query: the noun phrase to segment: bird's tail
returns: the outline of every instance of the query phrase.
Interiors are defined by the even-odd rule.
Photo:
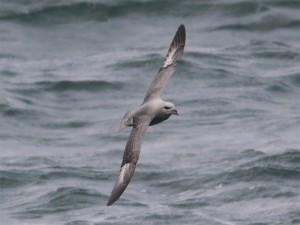
[[[123,117],[121,121],[117,130],[117,132],[119,132],[123,130],[127,127],[129,127],[133,125],[133,117],[134,113],[131,111],[126,111],[126,112]]]

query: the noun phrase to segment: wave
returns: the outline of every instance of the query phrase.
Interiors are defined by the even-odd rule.
[[[283,153],[272,155],[267,155],[257,151],[252,150],[248,150],[234,156],[236,157],[228,159],[232,162],[232,160],[237,164],[240,160],[249,162],[240,163],[240,165],[234,165],[227,171],[222,171],[210,172],[199,177],[188,177],[176,180],[175,177],[171,180],[169,178],[156,184],[160,189],[165,188],[174,193],[180,193],[179,198],[174,201],[171,200],[171,207],[179,208],[204,207],[208,205],[217,205],[242,201],[252,201],[256,199],[290,199],[298,196],[297,189],[293,188],[300,178],[299,162],[300,162],[300,150],[291,150]],[[285,186],[277,185],[285,183]]]
[[[41,95],[45,96],[45,92],[57,94],[69,92],[103,92],[109,90],[117,90],[122,89],[123,83],[118,81],[114,82],[91,80],[76,81],[64,80],[61,81],[47,81],[37,82],[30,84],[25,84],[21,83],[15,84],[10,85],[9,89],[7,89],[6,97],[9,101],[4,99],[3,102],[0,102],[0,115],[7,117],[12,117],[22,119],[22,121],[25,117],[27,122],[29,118],[33,119],[38,118],[42,115],[48,115],[49,111],[48,112],[44,101],[41,101]],[[85,121],[69,121],[64,124],[57,124],[52,126],[56,127],[58,126],[75,128],[73,127],[82,127],[91,125]]]
[[[299,28],[300,26],[300,21],[299,19],[295,19],[284,16],[274,15],[269,15],[260,19],[259,21],[248,22],[228,23],[230,24],[220,25],[211,30],[225,30],[244,31],[271,31],[276,29]]]
[[[89,2],[81,2],[70,4],[63,4],[59,5],[45,6],[41,8],[35,9],[29,9],[28,12],[10,12],[12,11],[2,12],[1,17],[0,15],[0,20],[9,20],[21,22],[25,23],[40,24],[56,24],[67,23],[72,21],[74,22],[82,20],[87,20],[106,21],[113,18],[118,17],[125,16],[134,12],[145,13],[149,14],[150,13],[160,14],[169,7],[173,5],[168,3],[168,1],[163,1],[159,2],[153,1],[142,2],[128,1],[121,1],[115,5],[109,4]]]
[[[155,180],[161,180],[154,185],[161,188],[166,187],[176,190],[184,190],[187,186],[190,191],[199,190],[199,187],[206,188],[213,188],[219,185],[231,185],[242,182],[248,183],[255,182],[262,182],[271,180],[281,182],[292,180],[296,181],[300,179],[300,170],[299,166],[300,160],[300,151],[296,150],[291,150],[280,154],[272,155],[266,155],[259,152],[246,150],[247,152],[240,154],[235,161],[238,160],[243,160],[246,158],[251,158],[248,162],[235,166],[229,170],[224,172],[224,171],[217,172],[204,175],[196,179],[193,177],[185,176],[185,178],[178,179],[178,171],[171,171],[166,174],[166,172],[150,174],[148,174],[146,178],[153,178],[154,175]],[[168,180],[164,178],[168,176]]]
[[[252,40],[247,47],[250,51],[252,56],[259,58],[278,59],[297,60],[297,62],[300,58],[300,55],[296,46],[290,46],[286,44],[281,42],[256,40]]]
[[[292,66],[300,60],[299,49],[295,46],[281,42],[275,41],[256,40],[252,40],[243,45],[237,45],[225,48],[223,54],[230,56],[234,55],[236,60],[239,55],[244,59],[252,59],[258,61],[258,62],[254,64],[258,69],[258,75],[249,75],[248,70],[244,75],[242,70],[238,70],[239,74],[237,76],[246,84],[261,86],[265,86],[265,90],[269,92],[279,93],[290,93],[296,91],[300,84],[300,75],[294,67]],[[267,74],[261,74],[260,66],[264,64],[267,69],[264,73]],[[239,66],[239,62],[243,66],[244,61],[237,61],[236,65]],[[234,74],[230,74],[229,78],[233,77]],[[235,69],[230,67],[230,71]]]
[[[261,58],[282,59],[294,59],[298,61],[299,61],[300,55],[297,47],[295,46],[289,45],[285,43],[276,41],[254,40],[250,40],[247,44],[243,45],[237,45],[225,48],[225,51],[228,52],[242,53],[244,52],[253,56],[256,58]]]
[[[32,176],[27,173],[24,173],[24,171],[0,171],[0,184],[1,190],[13,188],[25,185],[33,181],[34,180],[34,176],[32,174]]]
[[[17,169],[13,170],[7,169],[0,170],[0,185],[1,189],[10,188],[17,188],[29,184],[42,184],[49,181],[53,182],[57,180],[66,179],[91,180],[109,180],[109,174],[102,172],[96,170],[91,167],[83,166],[81,167],[63,166],[59,164],[59,161],[46,157],[30,157],[26,159],[10,161],[9,157],[1,160],[1,166],[9,168],[13,167]]]
[[[75,91],[89,91],[87,92],[99,91],[115,89],[119,89],[123,86],[121,82],[115,82],[99,81],[91,80],[75,81],[63,80],[61,81],[53,81],[55,82],[49,81],[45,81],[36,83],[37,87],[37,89],[41,89],[47,91],[54,92]]]
[[[123,88],[123,83],[118,81],[112,82],[108,81],[90,80],[81,80],[77,81],[65,80],[58,81],[41,81],[30,84],[17,83],[13,85],[7,90],[13,95],[12,97],[29,104],[28,100],[21,98],[27,96],[31,96],[35,94],[39,94],[42,92],[63,92],[72,91],[99,92],[109,90],[115,90]],[[15,94],[20,94],[23,96],[17,96],[16,98]]]
[[[64,225],[90,225],[91,223],[87,220],[76,220],[68,222]]]
[[[0,102],[0,113],[3,115],[7,117],[10,117],[22,119],[26,118],[27,119],[31,118],[31,119],[36,117],[41,114],[37,110],[24,108],[22,107],[14,106],[7,104],[1,104]]]
[[[106,200],[107,196],[105,196],[93,190],[73,187],[61,187],[42,196],[37,199],[33,202],[25,205],[19,206],[23,209],[18,212],[12,214],[19,218],[39,218],[44,216],[50,214],[69,211],[89,207],[92,205],[98,205],[102,198]]]
[[[300,86],[300,73],[292,73],[294,74],[283,75],[278,78],[277,78],[272,82],[266,88],[267,91],[280,94],[281,93],[289,93],[294,91],[298,91],[298,89]]]
[[[250,15],[255,15],[267,11],[272,7],[277,7],[294,9],[300,6],[291,0],[262,3],[250,1],[229,1],[225,3],[217,1],[211,2],[199,2],[183,1],[177,4],[170,0],[163,0],[161,1],[153,0],[151,1],[116,1],[107,3],[84,1],[72,3],[68,1],[60,1],[60,3],[49,3],[43,5],[34,1],[29,3],[24,11],[24,5],[15,3],[8,9],[0,11],[0,20],[6,20],[32,24],[59,24],[71,22],[91,20],[100,21],[106,21],[113,18],[124,17],[135,14],[138,14],[143,16],[148,15],[160,16],[165,15],[187,17],[203,15],[211,15],[213,12],[226,17],[244,17]],[[218,27],[217,29],[244,29],[247,27],[256,26],[256,24],[232,24]],[[274,17],[273,19],[285,26],[299,26],[299,21],[287,22],[281,18]],[[273,25],[269,19],[267,25]]]
[[[300,171],[298,165],[300,161],[300,151],[296,150],[291,150],[280,154],[263,156],[256,159],[247,163],[242,164],[233,170],[221,175],[224,179],[225,184],[226,183],[245,181],[249,182],[252,181],[262,181],[271,179],[274,180],[287,180],[291,179],[296,180],[300,179]]]
[[[103,21],[116,16],[119,14],[117,10],[114,10],[114,8],[100,3],[95,4],[93,3],[81,2],[83,3],[76,3],[67,5],[49,6],[45,6],[44,8],[29,10],[29,12],[14,12],[5,14],[0,17],[1,20],[9,20],[21,22],[25,23],[40,24],[55,24],[66,23],[71,21],[86,20],[98,20]]]

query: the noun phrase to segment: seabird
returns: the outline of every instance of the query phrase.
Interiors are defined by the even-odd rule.
[[[119,198],[125,190],[129,183],[134,173],[139,156],[141,148],[142,141],[148,127],[159,123],[167,119],[172,115],[179,115],[173,103],[164,101],[160,98],[163,92],[167,82],[174,72],[178,60],[182,57],[185,44],[186,34],[184,25],[180,25],[174,37],[162,66],[152,82],[140,107],[135,112],[127,111],[125,114],[119,125],[119,131],[132,126],[132,130],[127,142],[119,175],[114,186],[107,204],[109,206],[119,199]]]

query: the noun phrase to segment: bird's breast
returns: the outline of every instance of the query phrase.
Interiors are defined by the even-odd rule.
[[[149,125],[150,126],[155,125],[164,121],[165,120],[167,120],[170,116],[170,114],[159,114],[155,116]]]

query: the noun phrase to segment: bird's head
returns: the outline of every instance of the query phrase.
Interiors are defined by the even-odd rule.
[[[162,104],[161,111],[169,115],[179,115],[178,111],[175,108],[174,104],[169,102],[165,102]]]

